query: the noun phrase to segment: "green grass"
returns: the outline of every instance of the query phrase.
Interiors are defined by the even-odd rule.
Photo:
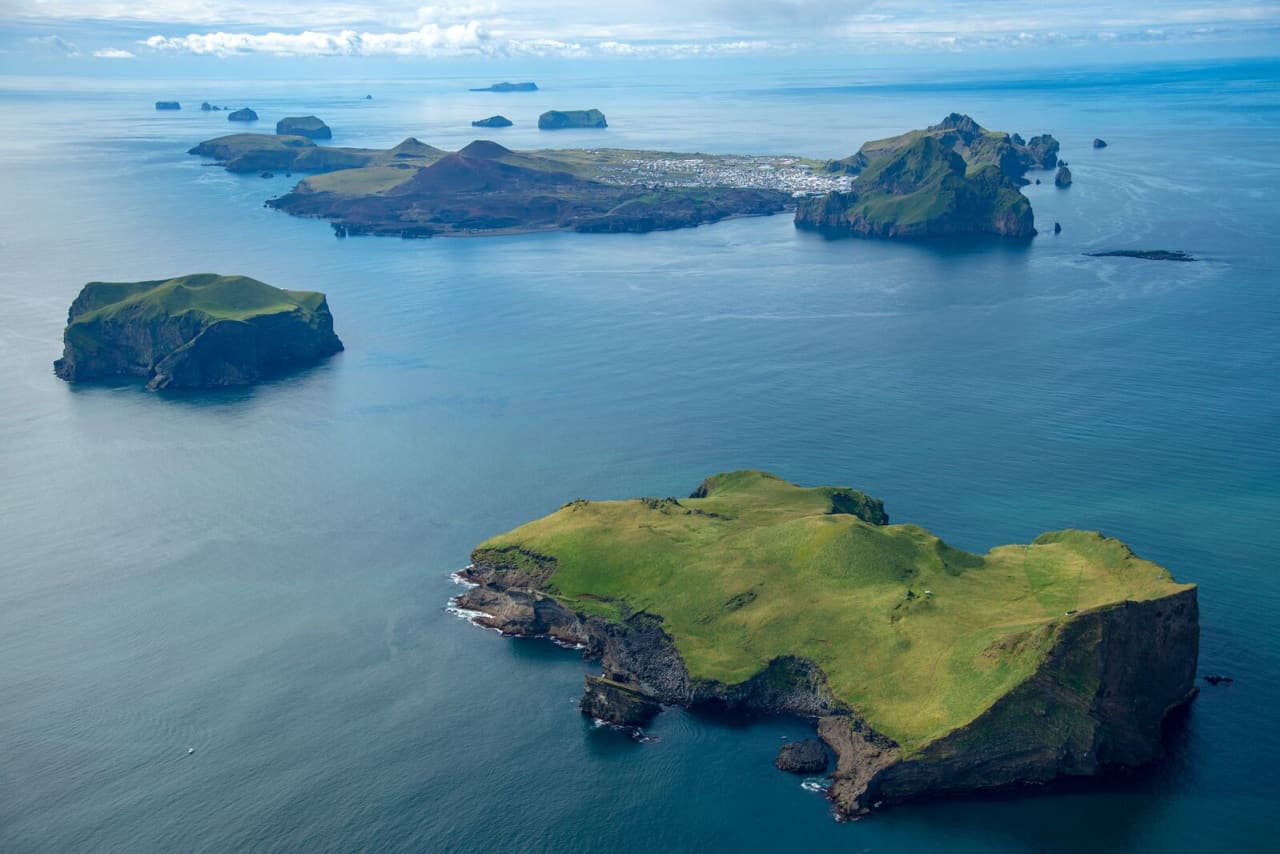
[[[417,169],[391,166],[371,166],[363,168],[348,169],[316,175],[303,180],[299,185],[299,190],[305,192],[325,192],[346,196],[366,196],[385,192],[412,178],[416,173]]]
[[[614,620],[638,610],[661,615],[693,677],[735,683],[759,674],[776,655],[798,655],[821,665],[835,694],[909,751],[973,719],[1036,669],[1066,611],[1081,611],[1121,601],[1154,599],[1182,590],[1166,571],[1133,555],[1124,544],[1091,532],[1067,531],[1044,535],[1029,546],[1003,546],[978,556],[952,548],[916,525],[877,525],[879,504],[854,490],[831,487],[803,489],[765,473],[747,471],[709,478],[703,498],[569,503],[555,513],[485,542],[480,549],[517,546],[559,561],[543,588],[581,611]]]
[[[261,315],[288,312],[300,308],[314,311],[325,298],[318,292],[282,290],[245,276],[223,276],[215,274],[194,274],[171,279],[131,283],[92,282],[86,285],[76,304],[80,311],[70,322],[69,328],[92,326],[123,314],[135,319],[169,317],[189,312],[198,313],[212,320],[246,320]]]

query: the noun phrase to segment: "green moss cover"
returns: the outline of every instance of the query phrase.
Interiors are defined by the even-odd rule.
[[[243,321],[262,315],[290,312],[299,308],[315,312],[326,297],[320,292],[283,290],[245,276],[226,276],[214,274],[193,274],[166,280],[125,283],[92,282],[86,285],[77,301],[78,312],[68,322],[68,334],[80,334],[104,322],[127,316],[132,320],[171,317],[183,314],[198,314],[208,321],[227,320]]]
[[[835,487],[802,488],[760,471],[742,471],[710,477],[692,498],[569,503],[551,515],[484,542],[474,556],[479,563],[496,554],[547,592],[580,612],[615,621],[639,611],[660,615],[692,677],[734,685],[762,672],[773,658],[786,655],[808,658],[823,668],[835,697],[857,710],[873,727],[898,741],[906,754],[968,722],[1032,674],[1071,615],[1121,602],[1157,599],[1192,587],[1175,583],[1167,571],[1134,555],[1123,543],[1091,532],[1063,531],[1043,535],[1029,545],[1000,546],[981,556],[955,549],[916,525],[889,524],[881,503],[855,490]],[[506,559],[522,553],[537,556],[523,561]]]

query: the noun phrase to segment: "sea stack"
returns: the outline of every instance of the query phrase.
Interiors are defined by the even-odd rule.
[[[63,357],[54,363],[56,376],[71,382],[118,377],[144,378],[149,388],[206,388],[245,385],[292,368],[306,366],[342,350],[324,293],[282,290],[247,277],[198,274],[163,280],[125,283],[92,282],[84,286],[69,310]]]
[[[539,119],[538,126],[540,130],[552,130],[576,128],[604,128],[608,126],[604,114],[596,108],[587,110],[579,110],[561,111],[555,110],[544,112]]]
[[[228,121],[249,122],[258,120],[258,116],[256,112],[249,108],[243,108],[229,113],[228,117]]]
[[[1063,188],[1069,187],[1072,183],[1072,174],[1065,163],[1060,165],[1055,175],[1054,183],[1056,187]]]
[[[312,139],[332,139],[332,131],[322,120],[313,115],[296,117],[286,117],[277,122],[276,135],[289,135],[300,136]]]

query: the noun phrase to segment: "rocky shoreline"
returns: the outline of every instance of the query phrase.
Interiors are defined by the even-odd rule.
[[[1162,725],[1167,715],[1193,698],[1199,634],[1196,589],[1145,602],[1127,601],[1074,614],[1056,624],[1055,644],[1041,667],[1032,676],[971,722],[907,754],[894,740],[879,732],[832,693],[822,670],[808,659],[780,655],[754,677],[736,685],[691,678],[660,616],[633,612],[620,625],[575,609],[537,588],[554,570],[554,558],[522,553],[515,562],[488,562],[477,552],[473,564],[453,576],[471,587],[452,601],[450,607],[476,625],[519,637],[539,637],[577,648],[602,665],[601,677],[586,676],[582,712],[620,726],[641,727],[664,705],[796,715],[815,721],[818,735],[838,760],[828,795],[838,820],[857,819],[877,807],[935,794],[954,794],[1044,782],[1063,777],[1096,775],[1149,763],[1163,757]],[[1096,686],[1082,695],[1081,682]]]

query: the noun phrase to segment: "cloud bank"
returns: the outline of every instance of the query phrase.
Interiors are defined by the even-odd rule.
[[[151,26],[153,34],[136,42],[141,52],[232,57],[245,55],[462,57],[471,56],[608,56],[667,57],[822,50],[893,51],[955,51],[1127,43],[1189,42],[1280,34],[1280,1],[1264,0],[1211,4],[1198,0],[1156,0],[1140,6],[1101,0],[1081,0],[1062,7],[1026,0],[662,0],[610,5],[596,0],[444,0],[426,6],[410,0],[359,3],[336,0],[156,0],[142,5],[110,0],[27,0],[20,11],[0,14],[23,21],[127,22],[133,28]]]

